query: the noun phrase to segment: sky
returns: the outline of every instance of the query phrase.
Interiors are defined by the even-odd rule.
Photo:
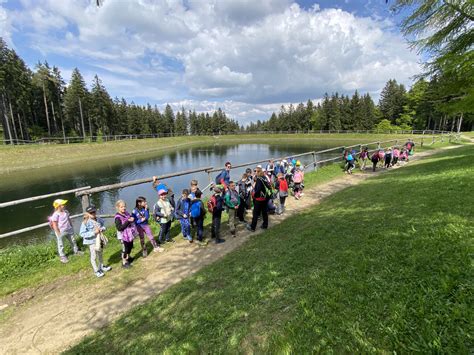
[[[185,108],[199,112],[211,111],[220,107],[230,116],[245,125],[258,119],[264,120],[283,105],[321,99],[325,93],[337,92],[351,95],[356,89],[363,93],[369,92],[376,101],[386,81],[393,78],[409,87],[413,76],[420,72],[420,57],[410,50],[397,25],[400,20],[390,12],[385,0],[208,0],[100,0],[102,6],[96,7],[96,0],[0,0],[0,36],[33,68],[38,61],[45,61],[60,68],[65,81],[69,81],[72,70],[77,66],[90,86],[95,73],[100,77],[112,97],[122,97],[137,104],[149,103],[162,109],[168,102],[175,109]]]

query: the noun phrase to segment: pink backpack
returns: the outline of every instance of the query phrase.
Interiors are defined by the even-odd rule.
[[[296,183],[301,183],[303,179],[303,175],[301,171],[296,171],[294,174],[293,181]]]

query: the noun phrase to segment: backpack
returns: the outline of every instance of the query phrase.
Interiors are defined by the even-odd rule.
[[[224,174],[224,170],[222,171],[216,176],[215,181],[216,185],[222,184],[221,183],[221,179],[222,179]]]
[[[279,195],[282,197],[287,197],[288,195],[288,184],[286,180],[285,179],[281,179],[280,181],[279,179]]]
[[[191,217],[193,218],[197,218],[201,217],[202,212],[201,209],[201,201],[199,200],[192,202],[190,212]]]
[[[213,213],[214,209],[215,210],[217,203],[217,199],[215,195],[212,195],[209,199],[207,203],[207,208],[210,213]]]
[[[296,183],[301,183],[303,178],[302,173],[300,171],[296,171],[294,175],[293,180]]]

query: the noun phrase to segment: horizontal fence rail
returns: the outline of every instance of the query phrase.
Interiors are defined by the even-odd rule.
[[[17,200],[8,202],[0,203],[0,208],[2,208],[20,204],[39,200],[57,196],[65,195],[71,193],[75,193],[79,191],[86,190],[91,188],[91,186],[85,186],[87,187],[83,187],[70,190],[53,193],[49,194],[32,197]]]
[[[331,162],[342,161],[342,151],[345,149],[368,147],[372,145],[377,145],[377,148],[368,151],[373,153],[384,146],[387,147],[389,143],[395,143],[394,145],[404,144],[403,141],[409,139],[421,146],[425,145],[431,145],[439,141],[444,143],[445,135],[437,135],[417,137],[403,137],[396,139],[357,144],[349,146],[340,146],[319,151],[311,151],[293,155],[283,158],[269,158],[231,166],[234,168],[239,168],[263,163],[271,160],[276,161],[280,161],[284,159],[301,157],[311,155],[313,161],[303,167],[306,168],[312,167],[316,170],[318,166]],[[154,178],[143,178],[135,180],[108,185],[100,186],[92,188],[88,186],[72,190],[64,191],[46,195],[32,197],[19,200],[1,203],[0,207],[5,207],[27,202],[74,192],[77,198],[81,198],[83,212],[90,205],[90,196],[95,193],[124,188],[141,184],[152,182]],[[173,173],[165,174],[157,176],[157,180],[162,180],[180,176],[203,172],[208,173],[209,183],[203,190],[207,190],[213,183],[210,173],[221,171],[225,167],[217,168],[211,167],[204,167]],[[4,238],[48,226],[49,222],[2,234],[0,234],[0,238]],[[334,152],[340,153],[337,157],[320,160],[316,159],[319,154]],[[448,135],[449,142],[459,139],[460,135],[455,133]],[[71,215],[71,218],[78,218],[84,214]],[[100,215],[105,218],[113,217],[115,215]]]

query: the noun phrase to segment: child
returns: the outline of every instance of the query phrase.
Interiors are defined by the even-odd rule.
[[[203,243],[203,230],[204,218],[206,213],[202,199],[201,201],[202,193],[198,188],[195,193],[195,197],[191,203],[191,217],[193,218],[197,231],[197,240],[201,243]]]
[[[80,229],[80,234],[83,239],[83,244],[89,246],[90,254],[90,261],[95,275],[99,278],[104,276],[104,273],[110,271],[112,268],[103,264],[103,249],[107,242],[107,238],[103,234],[106,228],[104,226],[104,221],[96,216],[96,208],[92,205],[87,208]]]
[[[268,227],[268,199],[271,197],[270,188],[267,181],[264,177],[263,169],[257,167],[256,171],[255,184],[253,192],[254,205],[252,221],[250,225],[249,224],[245,227],[251,232],[255,232],[258,219],[261,214],[263,221],[261,228],[266,230]]]
[[[228,221],[230,233],[234,238],[236,235],[235,221],[236,217],[236,212],[239,208],[240,204],[240,199],[239,194],[236,189],[234,180],[229,182],[229,187],[225,195],[225,203],[226,207],[229,217]]]
[[[247,168],[246,170],[247,178],[245,185],[246,185],[247,191],[246,206],[245,206],[247,210],[250,210],[252,207],[252,197],[253,185],[254,177],[253,172],[251,168]]]
[[[278,193],[279,201],[279,207],[277,211],[277,214],[281,214],[284,212],[285,208],[285,202],[288,195],[288,185],[286,180],[284,177],[283,173],[279,173],[277,177],[277,179],[275,183],[275,187]]]
[[[158,191],[159,197],[158,201],[154,207],[154,213],[155,219],[160,225],[159,243],[163,243],[165,241],[174,243],[174,240],[170,238],[170,233],[172,218],[173,213],[174,209],[167,197],[167,191],[163,189]]]
[[[181,198],[178,201],[176,207],[176,211],[175,213],[180,222],[181,228],[182,233],[183,237],[189,241],[191,244],[193,241],[191,234],[190,215],[191,205],[191,201],[188,196],[190,192],[186,189],[183,189]]]
[[[58,252],[60,259],[61,263],[66,263],[69,261],[65,253],[63,241],[64,236],[68,240],[72,247],[75,255],[83,255],[83,252],[79,250],[76,241],[74,237],[74,232],[69,212],[65,208],[67,200],[58,199],[53,202],[53,206],[55,210],[51,217],[49,218],[51,227],[55,233],[57,241]]]
[[[360,170],[363,171],[365,170],[367,161],[369,155],[367,146],[366,148],[365,146],[359,154],[359,158],[361,162],[360,163]]]
[[[169,196],[168,199],[171,204],[174,209],[175,207],[175,203],[174,194],[171,188],[170,188],[165,184],[159,181],[157,177],[155,176],[153,176],[153,188],[159,193],[160,190],[164,190],[168,195]]]
[[[376,170],[377,165],[380,159],[380,156],[379,151],[377,151],[373,153],[371,157],[371,160],[373,164],[373,172],[377,171]]]
[[[397,164],[398,163],[399,155],[400,157],[400,152],[398,147],[394,147],[392,154],[393,158],[392,163],[393,166]]]
[[[304,173],[301,168],[297,163],[293,178],[294,186],[293,188],[295,199],[300,199],[302,191],[302,186],[304,178]]]
[[[126,203],[122,200],[116,201],[116,208],[117,212],[114,219],[117,232],[117,237],[121,240],[122,244],[122,267],[127,269],[131,267],[131,263],[135,259],[131,257],[131,253],[133,246],[133,241],[136,235],[138,234],[135,223],[135,220],[126,209]]]
[[[193,200],[196,198],[195,194],[198,189],[199,191],[198,185],[198,181],[194,179],[190,181],[190,192],[189,197],[192,201]]]
[[[241,179],[238,183],[238,189],[240,200],[240,202],[237,211],[237,216],[240,222],[242,223],[246,223],[245,219],[245,215],[247,204],[248,198],[250,193],[248,189],[247,188],[247,183],[248,177],[246,173],[244,173]]]
[[[220,238],[220,230],[223,207],[222,189],[218,187],[214,187],[214,192],[210,199],[208,203],[208,209],[212,214],[212,219],[211,234],[212,238],[215,238],[215,243],[217,244],[225,242],[225,240]]]
[[[355,162],[354,157],[352,153],[353,152],[347,151],[346,158],[346,173],[351,174],[352,174],[352,170],[353,170],[355,166]]]
[[[389,168],[391,167],[392,157],[392,153],[391,148],[388,148],[387,152],[385,154],[385,168]]]
[[[141,245],[142,249],[142,254],[144,258],[147,257],[147,251],[145,241],[145,236],[146,234],[151,243],[155,251],[161,252],[163,251],[156,242],[153,236],[153,234],[149,225],[149,219],[150,215],[146,199],[145,197],[139,196],[136,200],[136,205],[132,212],[132,216],[136,222],[135,222],[140,240]]]
[[[382,148],[378,150],[379,160],[382,168],[384,166],[385,152],[383,148]]]

